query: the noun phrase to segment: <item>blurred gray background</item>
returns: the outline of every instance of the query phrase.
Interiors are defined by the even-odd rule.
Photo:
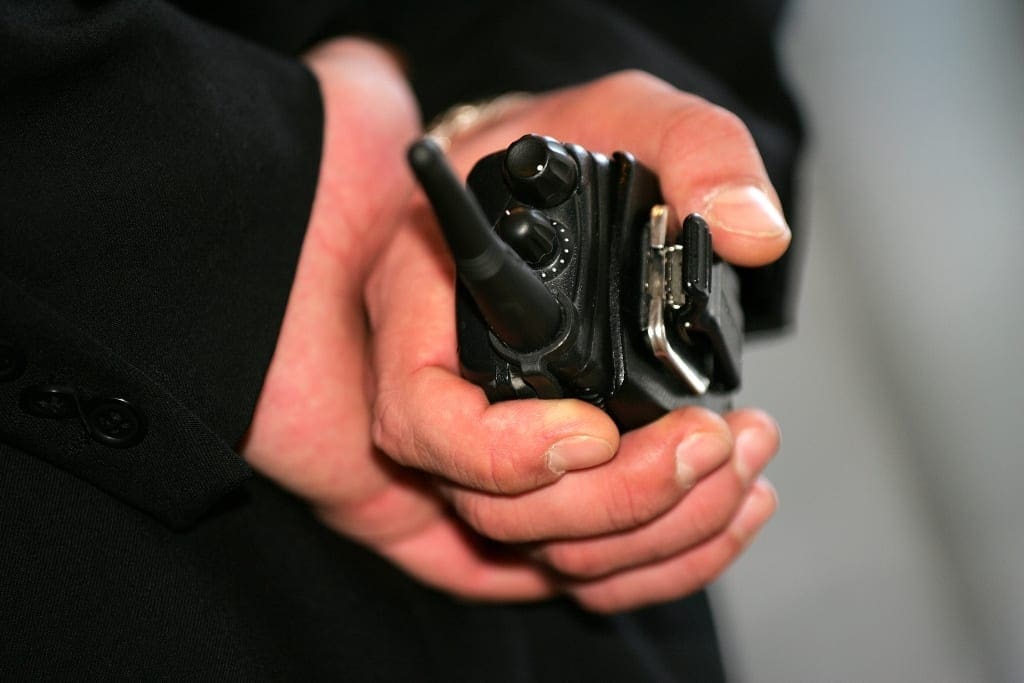
[[[780,510],[756,543],[713,589],[731,676],[741,682],[841,681],[1024,681],[1024,498],[1017,492],[1024,482],[1024,304],[1024,144],[1024,5],[1012,0],[799,0],[792,5],[780,48],[812,129],[812,142],[803,169],[803,227],[808,230],[796,334],[747,350],[743,403],[765,406],[783,425],[783,449],[767,473],[780,492]]]

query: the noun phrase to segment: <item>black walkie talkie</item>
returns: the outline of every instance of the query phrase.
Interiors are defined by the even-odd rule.
[[[425,137],[409,149],[409,160],[434,209],[455,260],[459,280],[456,311],[460,362],[464,376],[484,389],[491,402],[519,398],[580,398],[605,409],[623,430],[646,424],[673,408],[697,403],[724,412],[739,384],[743,328],[738,279],[733,270],[714,256],[707,224],[693,213],[679,225],[663,202],[655,176],[627,153],[617,151],[611,158],[543,136],[528,135],[479,161],[470,173],[467,190],[451,171],[439,146]]]

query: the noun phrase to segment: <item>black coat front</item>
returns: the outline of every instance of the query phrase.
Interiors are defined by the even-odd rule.
[[[357,680],[715,680],[723,675],[705,596],[609,619],[585,614],[563,600],[522,607],[464,604],[423,587],[370,552],[321,527],[303,503],[250,471],[234,448],[247,427],[275,342],[317,180],[323,115],[315,80],[293,57],[319,39],[348,32],[374,36],[403,50],[426,117],[456,103],[510,90],[539,90],[588,79],[619,68],[640,67],[740,112],[754,133],[779,191],[788,201],[798,127],[775,70],[769,37],[778,15],[777,2],[675,3],[521,3],[309,2],[296,9],[272,0],[256,3],[70,2],[0,2],[0,680],[75,678]],[[755,327],[776,327],[786,320],[787,262],[744,274],[746,314]]]

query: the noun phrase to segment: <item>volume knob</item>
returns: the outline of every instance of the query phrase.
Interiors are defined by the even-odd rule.
[[[505,179],[511,193],[522,202],[539,208],[550,208],[567,200],[575,190],[579,172],[576,160],[562,144],[551,138],[535,135],[525,135],[507,148],[504,164]]]
[[[557,254],[559,245],[557,229],[550,219],[538,210],[518,206],[500,218],[495,229],[498,236],[512,248],[532,268],[539,269],[548,265]]]

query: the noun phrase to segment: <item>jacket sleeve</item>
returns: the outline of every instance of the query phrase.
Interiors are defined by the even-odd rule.
[[[274,347],[316,185],[322,130],[322,110],[315,78],[295,60],[226,33],[161,2],[118,1],[103,3],[47,2],[0,5],[0,440],[40,457],[178,528],[190,524],[225,492],[250,474],[234,447],[246,428]]]

